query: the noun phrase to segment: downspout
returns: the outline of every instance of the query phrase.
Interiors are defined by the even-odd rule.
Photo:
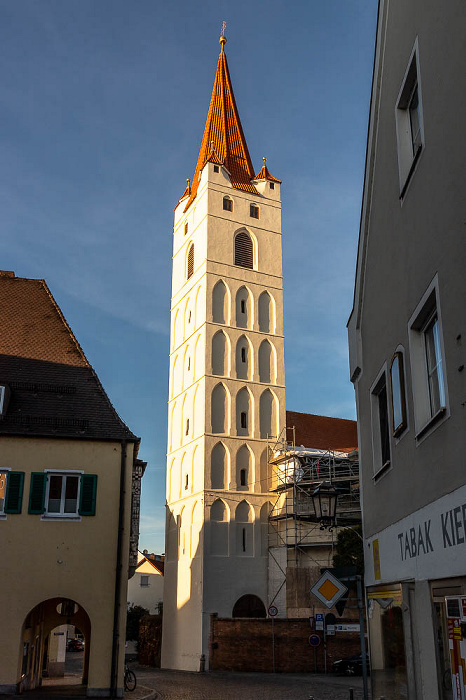
[[[122,546],[123,540],[124,518],[125,487],[126,469],[126,460],[127,456],[126,447],[126,440],[121,440],[120,488],[118,528],[116,569],[115,580],[114,614],[113,627],[112,653],[111,668],[111,687],[110,698],[117,698],[118,682],[119,631],[120,603],[122,566]]]

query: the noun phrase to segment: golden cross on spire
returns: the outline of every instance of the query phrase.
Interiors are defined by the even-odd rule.
[[[224,45],[226,44],[227,40],[225,36],[226,25],[226,21],[222,21],[221,35],[219,41],[221,45],[221,50],[223,53],[224,49]]]

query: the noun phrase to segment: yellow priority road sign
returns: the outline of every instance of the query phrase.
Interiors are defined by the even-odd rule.
[[[332,608],[335,604],[348,590],[346,586],[330,572],[326,571],[311,589],[311,593],[315,595],[328,609]]]

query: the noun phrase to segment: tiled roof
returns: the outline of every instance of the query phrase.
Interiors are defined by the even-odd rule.
[[[352,420],[286,411],[287,440],[290,444],[293,439],[293,426],[295,430],[295,445],[325,450],[348,450],[357,449],[357,422]]]
[[[268,169],[266,165],[264,164],[259,173],[255,176],[255,180],[259,180],[264,179],[281,184],[282,181],[272,176]]]
[[[229,173],[234,188],[254,193],[258,193],[251,181],[255,177],[251,161],[236,105],[227,63],[226,54],[222,51],[219,57],[212,95],[204,132],[198,159],[193,179],[190,197],[184,209],[185,212],[197,194],[200,174],[205,164],[208,160],[225,166]]]
[[[23,435],[69,437],[88,439],[138,440],[122,421],[113,407],[97,376],[72,332],[44,280],[19,278],[0,272],[0,384],[8,386],[11,392],[6,411],[0,422],[0,435]]]

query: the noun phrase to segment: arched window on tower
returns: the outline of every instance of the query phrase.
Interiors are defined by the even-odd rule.
[[[211,554],[223,556],[228,556],[228,528],[229,524],[228,519],[228,512],[226,504],[221,499],[217,499],[212,505],[210,509],[210,532]]]
[[[238,393],[236,399],[236,421],[237,435],[247,436],[251,434],[252,428],[250,418],[250,396],[248,391],[244,386]]]
[[[247,445],[242,445],[238,451],[236,457],[236,486],[237,490],[248,490],[250,481],[251,480],[250,475],[251,471],[250,467],[251,457],[250,451]]]
[[[235,236],[234,257],[234,265],[252,269],[253,267],[253,243],[251,238],[246,231],[241,231]]]
[[[260,398],[260,404],[259,408],[260,414],[260,438],[266,438],[276,436],[277,432],[276,427],[276,401],[271,391],[268,389],[263,392]]]
[[[214,489],[224,489],[226,486],[226,451],[224,445],[219,442],[214,447],[211,454],[211,487]]]
[[[264,333],[269,333],[273,332],[272,313],[272,302],[269,293],[265,291],[260,295],[258,304],[259,318],[259,330]]]
[[[192,243],[189,247],[187,255],[186,276],[188,280],[193,274],[194,270],[194,244]]]
[[[226,390],[222,384],[218,384],[214,389],[212,393],[211,406],[211,417],[212,433],[225,433],[226,431],[227,416],[226,409]]]
[[[227,324],[229,315],[227,307],[228,301],[228,296],[226,287],[223,281],[219,280],[214,287],[212,295],[212,313],[213,321],[216,323]]]
[[[252,556],[254,552],[253,541],[253,512],[251,507],[247,501],[242,501],[237,507],[235,515],[236,537],[236,551],[237,555],[248,556]]]
[[[213,336],[212,343],[212,374],[223,376],[227,374],[227,341],[225,333],[223,331],[219,331]]]

